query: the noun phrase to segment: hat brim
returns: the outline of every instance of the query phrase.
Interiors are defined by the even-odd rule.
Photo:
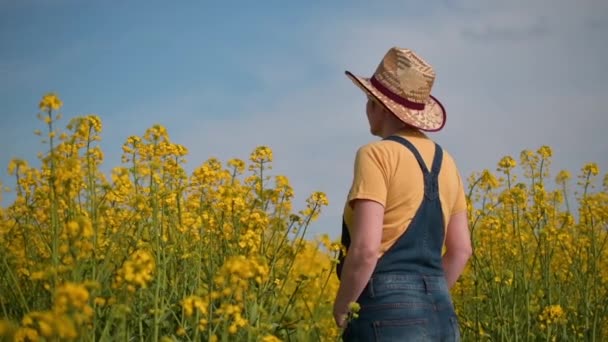
[[[396,116],[405,123],[424,131],[431,132],[435,132],[440,130],[444,127],[446,120],[446,112],[444,106],[432,95],[426,100],[424,110],[416,110],[408,108],[392,100],[383,94],[376,88],[372,85],[369,78],[359,77],[348,71],[344,72],[353,82],[357,86],[367,94],[372,96],[378,100],[385,108]]]

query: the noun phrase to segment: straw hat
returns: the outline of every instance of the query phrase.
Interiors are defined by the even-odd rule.
[[[435,78],[435,73],[432,66],[411,50],[397,47],[393,47],[386,54],[371,78],[358,77],[346,70],[346,75],[359,87],[366,93],[374,97],[402,121],[407,124],[425,131],[439,131],[445,125],[446,113],[442,104],[430,94]]]

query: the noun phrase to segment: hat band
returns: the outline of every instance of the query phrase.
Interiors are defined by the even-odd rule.
[[[381,83],[373,75],[370,80],[371,84],[376,88],[384,95],[393,101],[401,105],[410,109],[417,110],[424,110],[425,106],[425,103],[414,102],[400,96],[389,89]]]

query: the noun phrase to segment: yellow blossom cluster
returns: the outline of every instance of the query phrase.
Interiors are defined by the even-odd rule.
[[[155,270],[155,261],[153,255],[148,251],[143,249],[139,249],[129,256],[129,257],[119,269],[115,278],[114,288],[119,288],[125,284],[129,292],[133,292],[141,288],[146,288],[148,284],[153,278]]]
[[[265,146],[260,146],[255,149],[253,153],[251,154],[250,159],[253,164],[251,165],[254,165],[260,163],[268,163],[273,161],[273,155],[272,151],[269,147]]]
[[[566,315],[564,311],[560,305],[550,305],[543,308],[543,309],[538,318],[541,323],[541,328],[546,328],[546,325],[557,324],[562,324],[567,322]]]
[[[49,110],[57,111],[58,110],[63,106],[63,103],[55,93],[47,93],[46,96],[45,94],[39,104],[39,108],[44,111]]]
[[[91,323],[94,313],[92,308],[89,304],[89,292],[86,287],[80,284],[70,283],[66,283],[58,287],[54,299],[54,304],[52,310],[46,311],[33,311],[26,314],[21,321],[21,326],[14,332],[14,339],[17,341],[37,341],[45,339],[50,340],[56,339],[70,341],[75,341],[79,336],[79,330],[83,327]]]

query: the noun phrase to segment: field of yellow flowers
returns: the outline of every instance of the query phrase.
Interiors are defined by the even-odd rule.
[[[575,191],[571,193],[571,174],[563,169],[551,180],[549,170],[552,154],[550,147],[543,146],[535,152],[524,150],[520,156],[520,168],[516,170],[517,162],[511,157],[504,157],[498,164],[498,177],[487,170],[471,176],[468,196],[470,224],[475,251],[465,273],[452,291],[466,340],[517,341],[608,341],[608,175],[603,175],[602,183],[598,184],[599,169],[596,163],[590,163],[582,167],[576,179]]]
[[[256,147],[247,162],[235,158],[224,163],[212,157],[188,175],[184,170],[186,147],[172,143],[164,127],[152,126],[141,136],[130,136],[123,146],[122,163],[107,176],[99,170],[104,156],[99,144],[103,124],[97,116],[75,117],[59,130],[61,101],[54,93],[42,97],[39,117],[46,127],[45,133],[37,132],[48,144],[39,167],[31,167],[23,160],[15,159],[7,166],[15,184],[10,187],[15,199],[0,211],[0,341],[338,341],[340,333],[332,318],[332,304],[338,283],[334,270],[339,244],[326,235],[308,240],[306,231],[329,201],[321,191],[311,194],[302,210],[292,208],[293,191],[286,176],[271,174],[273,157],[269,147]],[[486,170],[469,178],[469,211],[475,252],[453,293],[464,341],[600,341],[608,339],[608,176],[601,179],[596,164],[584,165],[571,194],[570,174],[562,170],[553,182],[548,172],[552,151],[544,146],[535,152],[523,151],[519,163],[507,156],[500,161],[497,175]]]

